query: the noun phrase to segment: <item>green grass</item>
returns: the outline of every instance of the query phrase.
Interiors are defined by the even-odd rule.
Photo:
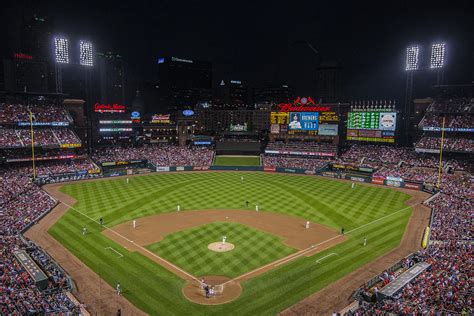
[[[160,242],[147,246],[148,249],[190,273],[196,276],[213,275],[219,275],[231,277],[235,277],[286,256],[297,250],[286,246],[281,242],[281,238],[238,223],[220,222],[213,223],[185,230],[168,235]],[[220,253],[212,251],[207,248],[208,244],[221,241],[223,236],[227,236],[227,242],[232,243],[235,247],[232,251]]]
[[[78,211],[70,210],[50,229],[49,233],[112,286],[119,280],[124,290],[124,296],[139,308],[150,314],[182,315],[186,314],[201,315],[274,315],[318,290],[397,246],[400,241],[411,213],[404,203],[410,196],[388,188],[359,185],[351,189],[351,183],[311,176],[299,176],[280,174],[224,172],[204,172],[200,173],[179,173],[153,174],[130,178],[129,184],[122,178],[67,184],[61,190],[78,200],[74,207]],[[96,219],[103,217],[106,225],[111,226],[133,219],[149,215],[175,211],[176,205],[181,204],[182,211],[201,209],[245,209],[245,200],[253,204],[259,203],[261,211],[279,212],[317,222],[338,229],[345,227],[348,240],[311,257],[301,257],[252,279],[242,283],[243,291],[239,299],[227,304],[214,306],[202,306],[190,302],[182,296],[183,280],[137,252],[130,252],[101,234],[102,228],[87,217]],[[339,255],[326,258],[322,264],[315,264],[316,260],[333,252]],[[112,247],[124,255],[121,259],[105,247]],[[89,234],[83,238],[80,231],[83,226],[87,227]],[[361,244],[364,237],[368,237],[368,244],[365,248]],[[241,175],[245,175],[245,182],[240,180]]]
[[[260,157],[256,156],[216,156],[214,161],[214,165],[225,166],[260,166]]]

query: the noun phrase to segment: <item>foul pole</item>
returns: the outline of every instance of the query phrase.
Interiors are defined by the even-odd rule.
[[[442,164],[442,159],[444,140],[445,122],[446,116],[443,116],[442,125],[442,130],[441,128],[442,133],[441,136],[440,155],[438,173],[437,186],[438,190],[440,187],[441,176]]]
[[[34,134],[32,117],[33,117],[31,110],[29,112],[30,125],[31,141],[32,165],[33,171],[33,180],[37,179],[36,178],[35,160],[34,149]]]

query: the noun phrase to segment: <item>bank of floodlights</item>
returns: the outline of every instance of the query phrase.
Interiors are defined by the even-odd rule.
[[[79,44],[80,52],[79,57],[79,61],[80,65],[87,66],[93,66],[93,46],[91,42],[81,40]]]
[[[418,70],[419,66],[419,58],[420,48],[417,44],[413,46],[407,47],[406,56],[406,65],[405,70],[407,71],[411,71]]]
[[[67,64],[70,62],[69,55],[69,42],[67,38],[61,37],[56,37],[55,39],[54,37],[55,51],[55,59],[56,63],[62,63]]]
[[[434,43],[433,45],[432,43],[431,51],[430,68],[433,69],[443,68],[445,63],[445,56],[446,44],[444,43]]]

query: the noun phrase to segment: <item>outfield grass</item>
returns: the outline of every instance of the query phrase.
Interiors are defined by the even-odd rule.
[[[213,164],[215,165],[224,166],[260,166],[260,157],[256,156],[216,156]]]
[[[285,245],[281,242],[281,238],[238,223],[220,222],[215,222],[174,233],[167,236],[160,242],[147,246],[148,249],[190,273],[196,276],[215,275],[235,277],[295,252],[296,250]],[[233,243],[235,247],[232,251],[220,253],[211,251],[207,248],[208,244],[221,241],[223,236],[227,236],[227,242]]]
[[[310,176],[294,176],[285,174],[222,172],[217,173],[204,172],[200,173],[179,173],[153,174],[130,178],[129,184],[122,178],[67,184],[61,190],[78,200],[74,207],[77,211],[70,210],[50,229],[49,233],[111,285],[120,280],[126,298],[141,309],[152,315],[167,314],[218,315],[273,315],[397,246],[400,241],[411,213],[404,203],[410,196],[388,188],[359,185],[351,189],[351,183]],[[311,257],[301,257],[259,276],[242,283],[243,291],[239,299],[227,304],[214,306],[197,305],[186,300],[182,294],[183,280],[137,252],[130,252],[101,234],[102,227],[78,212],[97,220],[103,216],[106,225],[111,226],[133,219],[149,215],[175,211],[176,205],[180,204],[183,211],[194,209],[245,209],[246,199],[253,204],[258,203],[262,211],[274,211],[296,216],[326,225],[336,229],[345,228],[348,240]],[[105,247],[112,247],[124,255],[121,259]],[[329,257],[320,264],[314,262],[330,253],[339,254]],[[90,233],[84,238],[81,234],[81,227],[86,227]],[[362,241],[366,236],[369,244],[363,248]],[[240,179],[241,175],[246,176],[243,183]]]

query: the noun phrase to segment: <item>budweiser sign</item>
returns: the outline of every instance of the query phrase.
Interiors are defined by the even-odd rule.
[[[321,105],[315,103],[313,99],[310,97],[299,97],[292,103],[282,103],[278,105],[280,109],[280,112],[322,112],[329,111],[331,110],[329,106],[319,106]]]
[[[124,105],[116,104],[104,104],[96,103],[94,106],[94,111],[104,113],[102,112],[118,113],[116,112],[121,113],[125,112],[125,107]]]

